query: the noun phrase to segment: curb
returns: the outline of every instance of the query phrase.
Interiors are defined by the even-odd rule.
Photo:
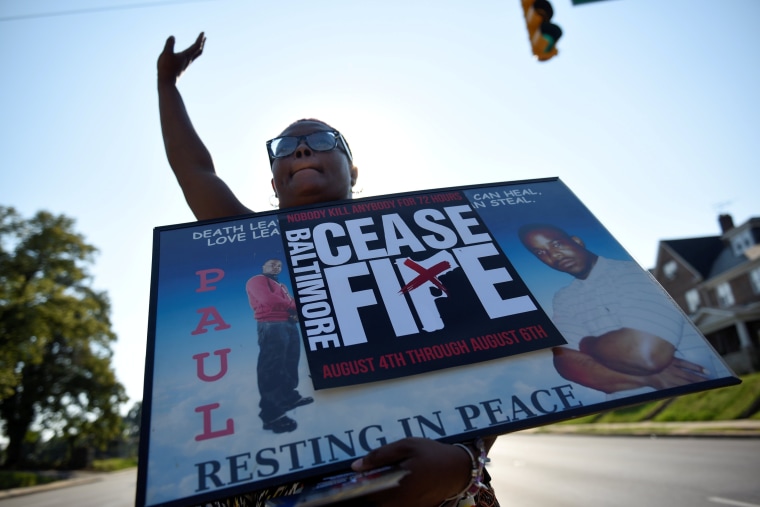
[[[732,420],[730,421],[671,422],[609,423],[577,424],[557,424],[524,430],[527,433],[597,436],[632,436],[655,437],[724,438],[760,438],[760,420]]]
[[[0,490],[0,501],[7,499],[36,493],[98,482],[102,480],[104,475],[113,473],[130,472],[134,473],[136,467],[112,472],[94,472],[79,476],[60,480],[41,485]]]

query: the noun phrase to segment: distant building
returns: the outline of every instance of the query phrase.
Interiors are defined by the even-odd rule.
[[[687,314],[738,375],[760,371],[760,217],[753,217],[736,228],[730,214],[719,215],[722,235],[660,241],[658,250],[656,266],[652,269],[652,274]]]

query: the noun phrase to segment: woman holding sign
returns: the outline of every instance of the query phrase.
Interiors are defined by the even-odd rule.
[[[434,507],[472,501],[473,495],[478,505],[498,505],[490,488],[483,485],[487,476],[483,468],[485,454],[495,439],[451,445],[425,438],[406,438],[376,449],[352,464],[352,470],[362,472],[389,465],[397,465],[409,471],[398,487],[360,499],[357,504],[393,507]],[[158,61],[158,90],[161,125],[167,157],[191,209],[198,220],[214,219],[254,213],[243,205],[216,173],[211,156],[193,127],[176,84],[178,78],[195,58],[201,55],[205,39],[202,32],[195,42],[184,51],[174,53],[174,37],[169,37]],[[282,208],[349,199],[358,174],[347,142],[337,130],[322,121],[310,119],[297,121],[289,126],[276,138],[266,143],[272,171],[272,186]],[[239,497],[222,501],[220,505],[261,505],[272,495],[267,490],[252,494],[253,501]]]

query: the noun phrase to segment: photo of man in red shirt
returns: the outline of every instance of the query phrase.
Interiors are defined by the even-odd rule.
[[[258,387],[261,398],[259,415],[263,422],[263,428],[277,433],[292,432],[298,427],[296,421],[285,414],[290,410],[314,402],[313,398],[302,396],[297,390],[299,381],[298,374],[301,346],[295,302],[285,286],[277,280],[282,268],[282,262],[277,259],[268,259],[262,267],[262,273],[249,279],[246,284],[246,292],[257,323],[258,342],[260,350],[257,365],[257,375]]]

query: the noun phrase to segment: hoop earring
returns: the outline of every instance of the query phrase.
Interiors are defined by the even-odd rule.
[[[279,199],[277,195],[276,194],[272,194],[269,199],[270,206],[274,208],[279,208]]]

